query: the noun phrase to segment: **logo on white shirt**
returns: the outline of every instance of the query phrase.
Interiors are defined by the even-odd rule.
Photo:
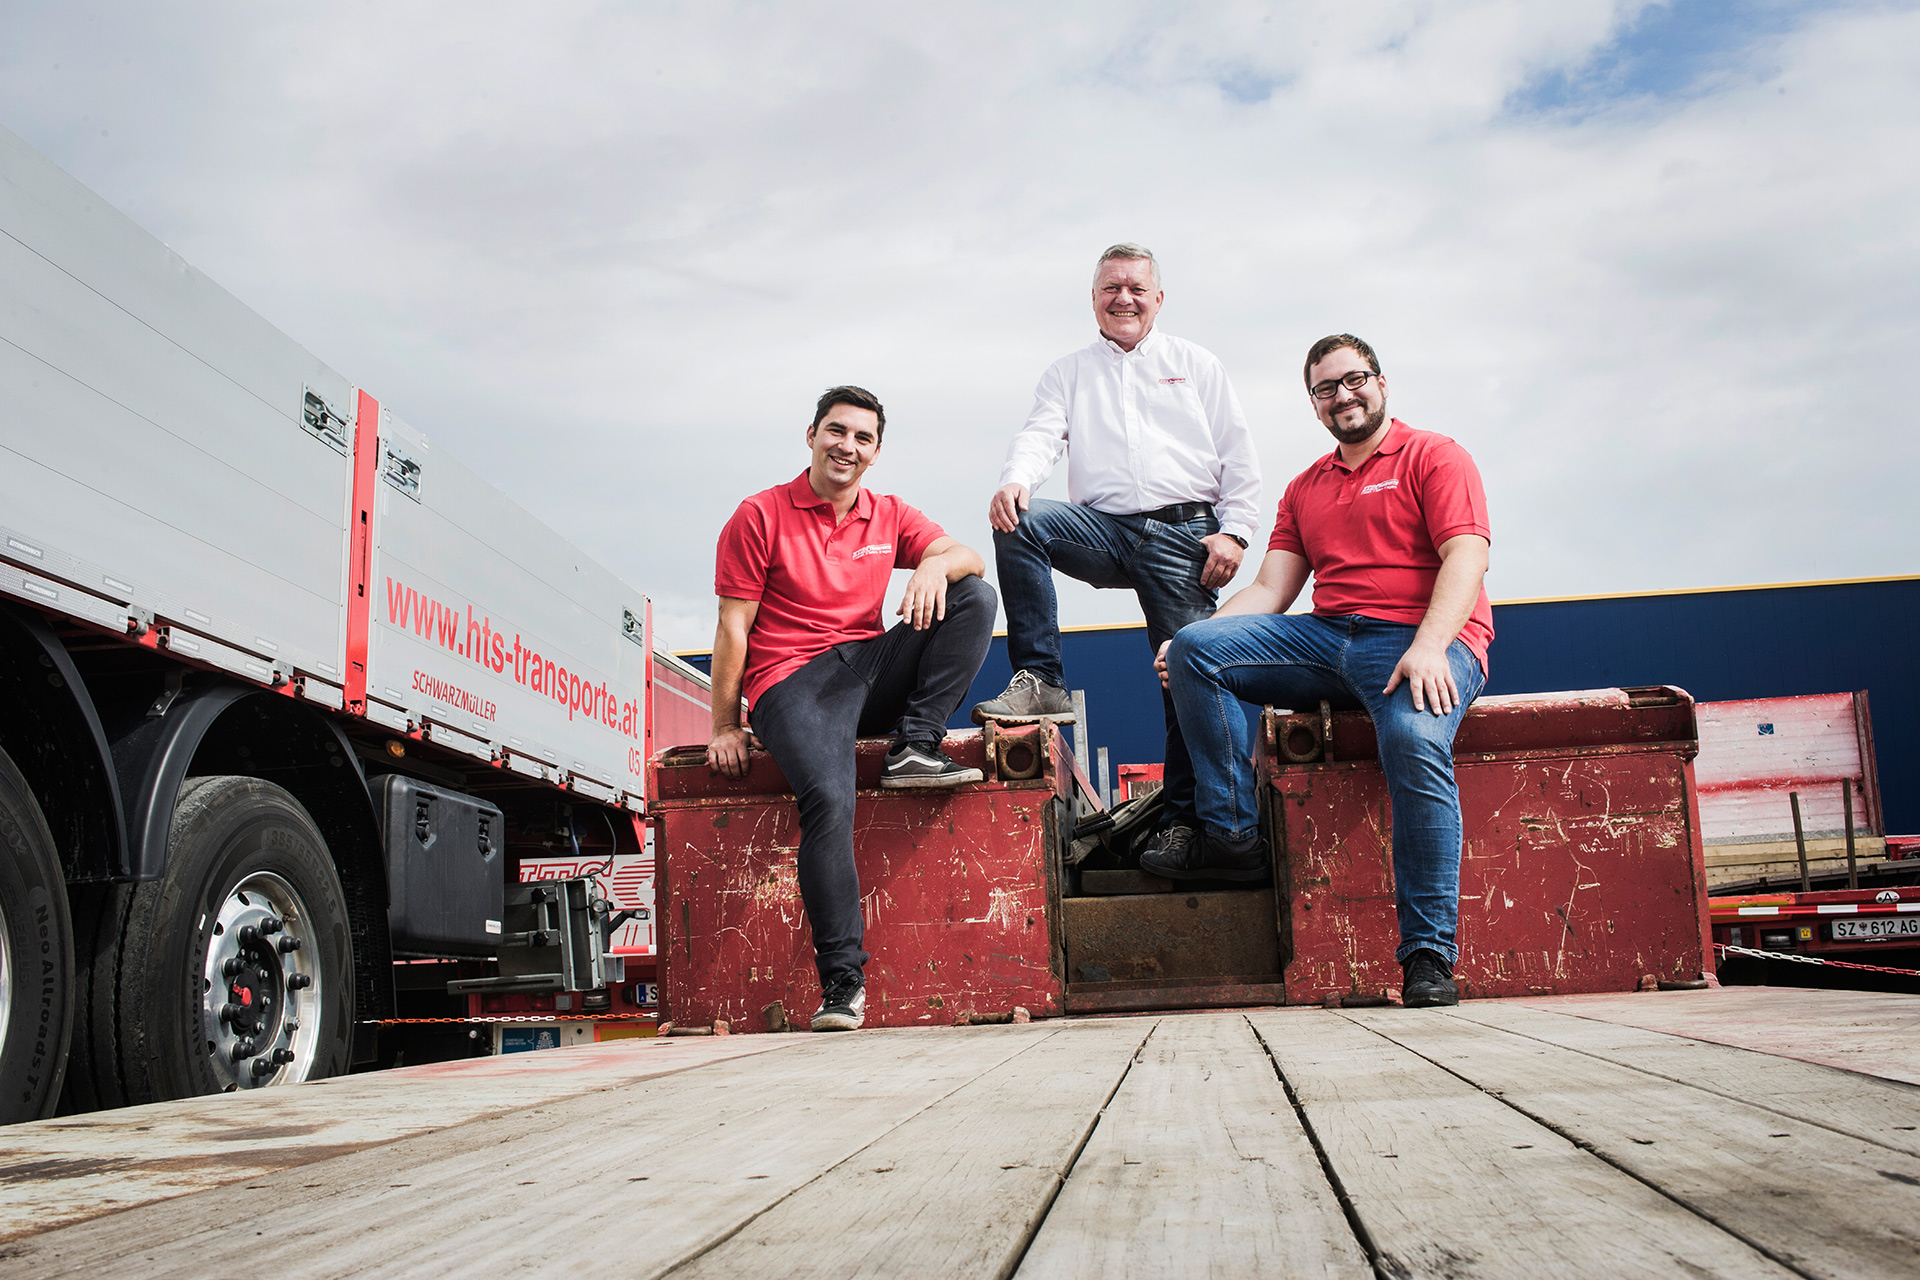
[[[1159,382],[1164,385],[1181,384],[1187,383],[1188,379],[1184,377],[1159,378]]]
[[[1397,477],[1388,479],[1365,486],[1360,492],[1362,496],[1384,490],[1396,489],[1400,483]]]
[[[889,542],[870,544],[861,547],[854,552],[851,558],[857,560],[862,557],[873,554],[890,554],[894,549],[893,544]]]

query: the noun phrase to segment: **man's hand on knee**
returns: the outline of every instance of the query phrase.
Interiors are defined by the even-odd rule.
[[[909,579],[900,604],[896,612],[916,630],[924,630],[936,620],[944,620],[948,582],[944,572],[940,567],[922,564]]]
[[[746,774],[751,749],[760,747],[761,743],[748,729],[736,727],[719,732],[714,736],[707,749],[706,760],[710,769],[731,778],[739,778]]]
[[[1020,524],[1020,514],[1029,508],[1030,493],[1027,486],[1015,483],[1002,486],[991,499],[989,509],[989,520],[992,527],[999,532],[1013,532]]]
[[[1169,675],[1167,661],[1167,655],[1172,641],[1170,639],[1162,643],[1157,652],[1154,662],[1154,668],[1158,675],[1163,689],[1169,688]]]
[[[1415,709],[1429,711],[1436,716],[1449,715],[1460,699],[1445,647],[1437,650],[1415,641],[1396,665],[1382,693],[1390,695],[1403,681],[1408,684]]]

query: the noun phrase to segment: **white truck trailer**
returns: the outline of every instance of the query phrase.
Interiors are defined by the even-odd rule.
[[[633,858],[642,851],[653,659],[648,601],[35,151],[0,130],[0,833],[0,1123],[50,1114],[76,1110],[296,1082],[373,1060],[376,1028],[394,1009],[394,959],[454,956],[490,962],[478,985],[513,990],[594,990],[621,978],[606,941],[619,920],[589,879],[518,887],[518,862],[563,853]]]

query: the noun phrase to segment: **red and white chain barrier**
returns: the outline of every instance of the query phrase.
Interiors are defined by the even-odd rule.
[[[1768,959],[1914,977],[1920,977],[1920,970],[1888,967],[1849,962],[1805,955],[1767,951],[1728,944],[1715,943],[1715,949],[1719,952]]]

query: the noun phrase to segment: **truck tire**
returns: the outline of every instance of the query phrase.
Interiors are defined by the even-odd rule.
[[[354,1000],[353,954],[345,898],[328,847],[308,813],[292,795],[272,782],[241,776],[189,778],[175,803],[165,877],[150,883],[112,886],[83,905],[81,964],[87,979],[87,1018],[69,1075],[67,1110],[83,1110],[314,1080],[347,1072]]]
[[[73,1012],[72,930],[63,873],[56,846],[36,798],[10,757],[0,750],[0,1125],[51,1115],[67,1063]]]

